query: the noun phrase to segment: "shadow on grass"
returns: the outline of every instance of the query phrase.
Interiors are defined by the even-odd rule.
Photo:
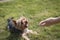
[[[19,34],[15,33],[11,33],[6,39],[7,40],[17,40],[21,39],[21,36]]]

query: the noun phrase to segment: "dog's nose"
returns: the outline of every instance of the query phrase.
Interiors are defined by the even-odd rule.
[[[26,23],[28,22],[24,23],[25,27],[28,27],[28,23]]]

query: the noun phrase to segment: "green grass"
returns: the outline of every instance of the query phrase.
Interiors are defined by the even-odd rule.
[[[22,16],[25,16],[29,21],[29,29],[36,31],[40,34],[38,35],[32,35],[30,34],[28,35],[31,40],[60,40],[60,24],[52,25],[53,26],[44,27],[38,26],[38,24],[40,21],[50,17],[60,16],[60,0],[13,0],[13,1],[2,3],[0,3],[0,30],[4,30],[4,31],[0,33],[0,40],[8,40],[6,38],[11,34],[6,30],[5,30],[7,23],[7,21],[6,20],[10,17],[14,17],[15,20]],[[12,39],[10,40],[16,40],[16,38]],[[21,40],[24,40],[22,37]],[[17,39],[20,40],[20,39],[21,38]]]

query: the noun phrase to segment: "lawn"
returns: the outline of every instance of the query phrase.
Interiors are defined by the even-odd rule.
[[[28,28],[32,30],[37,31],[39,35],[30,34],[28,35],[31,40],[60,40],[60,24],[58,24],[50,26],[44,27],[38,26],[38,23],[43,20],[47,18],[52,17],[60,16],[60,0],[15,0],[8,2],[4,2],[0,3],[0,30],[2,30],[2,32],[0,32],[0,40],[8,40],[6,39],[11,37],[8,36],[10,36],[10,34],[6,29],[7,23],[7,19],[10,17],[14,17],[14,18],[16,21],[19,17],[24,16],[29,20],[29,27]],[[24,40],[23,38],[19,38],[17,39],[15,36],[13,39],[11,38],[11,40]]]

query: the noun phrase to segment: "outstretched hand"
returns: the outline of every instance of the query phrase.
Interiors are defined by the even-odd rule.
[[[60,23],[60,18],[56,17],[58,18],[49,18],[44,20],[39,23],[40,26],[48,26],[58,23]]]

